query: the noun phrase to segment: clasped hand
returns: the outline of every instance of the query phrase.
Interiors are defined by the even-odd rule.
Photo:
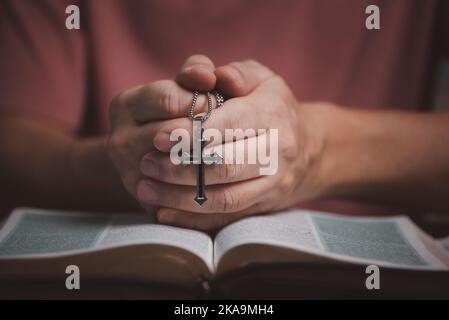
[[[283,79],[268,68],[255,61],[234,62],[217,68],[206,56],[196,55],[188,58],[180,70],[175,80],[158,81],[124,91],[115,98],[110,107],[111,132],[108,141],[108,150],[126,188],[148,212],[155,212],[160,223],[203,230],[211,230],[220,228],[242,217],[286,208],[301,200],[312,198],[319,193],[319,160],[324,146],[322,130],[317,123],[320,104],[307,104],[299,103]],[[275,174],[261,176],[259,164],[226,163],[206,166],[205,175],[208,201],[200,206],[193,200],[196,186],[196,166],[174,165],[170,159],[170,149],[177,141],[170,141],[170,133],[176,129],[184,129],[191,133],[193,124],[187,116],[192,97],[192,90],[209,91],[218,87],[227,98],[222,108],[212,110],[212,116],[204,123],[204,128],[214,128],[223,132],[221,143],[245,144],[254,137],[247,137],[238,141],[226,141],[225,129],[254,129],[257,135],[258,129],[278,129],[278,166]],[[205,109],[206,103],[204,95],[200,95],[197,104]]]

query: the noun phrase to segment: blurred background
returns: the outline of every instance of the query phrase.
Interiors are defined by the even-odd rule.
[[[447,110],[449,103],[448,25],[449,1],[427,0],[287,0],[283,1],[137,0],[131,1],[109,0],[3,0],[0,5],[0,182],[0,213],[7,214],[13,207],[22,206],[114,210],[125,208],[137,209],[136,205],[123,189],[121,182],[98,141],[105,138],[109,130],[108,111],[110,101],[123,90],[142,84],[162,79],[172,79],[185,59],[192,54],[200,53],[209,56],[217,66],[237,60],[256,59],[283,76],[300,101],[327,101],[351,108],[412,110],[425,112]],[[371,213],[380,210],[333,200],[329,205],[324,204],[319,208],[336,212]],[[381,9],[379,30],[366,30],[366,7],[375,4]],[[68,5],[77,5],[80,10],[80,30],[67,30],[66,25]],[[73,168],[65,162],[67,147],[80,144],[87,148]],[[440,221],[436,212],[426,218]]]

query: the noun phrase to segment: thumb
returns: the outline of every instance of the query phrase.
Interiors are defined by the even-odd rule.
[[[215,88],[216,82],[216,77],[214,73],[215,66],[211,60],[207,57],[203,55],[193,55],[186,59],[179,72],[177,75],[176,80],[180,85],[189,90],[207,91],[211,91]]]
[[[271,70],[258,62],[253,60],[247,60],[240,62],[233,62],[224,66],[215,69],[215,73],[218,88],[222,91],[225,96],[230,97],[239,97],[247,95],[259,86],[263,82],[276,75]]]

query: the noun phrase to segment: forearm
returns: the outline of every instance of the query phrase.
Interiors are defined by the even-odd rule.
[[[104,138],[79,139],[55,127],[35,120],[18,117],[1,117],[0,132],[0,143],[2,150],[0,157],[0,173],[2,177],[1,191],[5,200],[1,207],[6,207],[30,206],[95,210],[119,210],[127,208],[137,208],[130,196],[126,192],[107,154]]]
[[[127,210],[140,211],[141,209],[136,201],[125,189],[117,171],[109,157],[106,147],[106,136],[99,138],[92,138],[86,139],[76,142],[76,146],[72,148],[71,156],[69,165],[73,174],[72,178],[73,180],[72,184],[76,190],[78,197],[83,199],[83,205],[90,209],[114,211]]]
[[[449,113],[421,113],[382,111],[359,111],[333,107],[329,107],[329,116],[323,117],[323,124],[325,140],[320,164],[319,175],[323,195],[354,198],[408,208],[432,210],[449,210]]]

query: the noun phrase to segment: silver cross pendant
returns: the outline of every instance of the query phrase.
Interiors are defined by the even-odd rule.
[[[192,105],[189,114],[193,121],[193,153],[191,154],[186,153],[182,155],[181,162],[183,165],[194,164],[197,166],[197,172],[196,195],[194,199],[201,207],[207,200],[205,192],[205,178],[204,165],[217,164],[222,161],[222,157],[216,153],[209,155],[204,155],[204,149],[206,141],[204,134],[204,129],[202,123],[209,118],[212,108],[211,96],[209,92],[207,93],[208,99],[208,113],[204,116],[193,116],[193,110],[195,106],[198,95],[198,91],[195,91],[192,101]],[[217,106],[220,107],[224,101],[223,97],[217,92],[215,93],[217,100]]]
[[[185,165],[188,164],[195,164],[197,167],[196,195],[194,199],[200,206],[208,200],[205,193],[205,178],[204,165],[217,164],[222,161],[222,157],[216,153],[209,155],[204,155],[204,148],[206,140],[204,136],[204,131],[201,119],[196,119],[195,117],[194,122],[193,151],[192,155],[188,154],[185,154],[182,156],[181,163]]]

